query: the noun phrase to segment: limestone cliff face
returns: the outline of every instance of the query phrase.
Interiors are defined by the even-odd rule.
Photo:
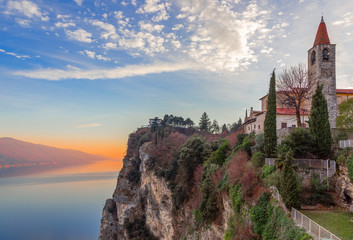
[[[100,232],[99,240],[130,239],[126,229],[126,221],[132,222],[135,219],[143,219],[147,228],[158,239],[164,240],[181,239],[187,238],[188,239],[223,239],[224,233],[227,226],[228,220],[233,211],[230,205],[229,196],[223,196],[222,224],[214,225],[194,231],[196,224],[192,215],[192,209],[182,209],[182,214],[176,215],[173,211],[172,193],[168,188],[166,181],[162,178],[155,176],[154,171],[148,169],[147,164],[149,160],[148,150],[151,146],[151,143],[144,143],[135,154],[128,154],[124,159],[123,167],[119,174],[117,186],[113,195],[113,199],[108,199],[103,211]],[[139,163],[140,181],[136,184],[131,183],[128,179],[128,172],[135,167],[133,163],[138,158]]]
[[[353,184],[350,180],[348,176],[348,171],[347,167],[341,166],[339,166],[338,173],[333,179],[334,188],[340,199],[344,199],[346,198],[345,194],[349,196],[352,200],[353,198]]]

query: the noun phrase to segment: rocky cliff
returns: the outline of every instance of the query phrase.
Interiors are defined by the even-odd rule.
[[[251,154],[250,149],[254,140],[252,135],[238,137],[238,133],[231,133],[227,135],[210,134],[199,132],[195,134],[173,129],[163,128],[153,131],[147,128],[139,130],[129,136],[127,153],[123,161],[123,167],[119,173],[117,185],[112,198],[107,200],[103,210],[99,240],[157,239],[164,240],[180,239],[184,240],[221,239],[229,240],[234,239],[242,240],[259,239],[266,234],[266,239],[310,239],[302,229],[297,228],[294,224],[281,209],[281,205],[271,197],[270,189],[266,187],[260,176],[263,171],[261,164],[250,161]],[[279,182],[280,170],[270,170],[268,165],[265,172],[270,182]]]
[[[112,199],[107,199],[103,212],[99,240],[125,239],[129,239],[126,228],[127,222],[132,222],[136,219],[140,219],[141,221],[145,221],[145,226],[157,239],[170,240],[174,239],[177,235],[181,239],[188,234],[188,239],[223,239],[224,232],[227,227],[227,221],[232,213],[232,209],[230,205],[229,198],[225,196],[222,200],[223,206],[222,218],[223,220],[221,225],[214,224],[197,232],[191,230],[197,225],[193,220],[192,216],[176,216],[173,210],[172,194],[165,180],[156,176],[153,171],[148,169],[147,164],[149,160],[148,148],[151,148],[151,143],[145,143],[139,149],[138,156],[132,155],[129,159],[125,158],[123,168],[119,174],[117,186]],[[141,174],[140,184],[136,185],[131,184],[127,178],[127,172],[134,168],[133,163],[137,156],[140,161],[139,170]]]

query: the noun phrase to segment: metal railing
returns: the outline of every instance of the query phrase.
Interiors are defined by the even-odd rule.
[[[320,176],[320,178],[323,177],[331,177],[335,174],[336,170],[336,162],[333,160],[329,160],[311,159],[296,159],[292,162],[297,166],[303,168],[309,168],[324,169],[328,170],[326,172],[326,176]],[[275,166],[275,158],[265,158],[265,165],[274,166]]]
[[[294,208],[292,206],[291,215],[291,216],[294,221],[298,226],[302,227],[312,236],[316,239],[319,240],[341,240],[340,238],[335,235],[306,216]]]
[[[340,140],[339,143],[339,147],[342,148],[353,147],[353,140],[351,139],[347,140]]]

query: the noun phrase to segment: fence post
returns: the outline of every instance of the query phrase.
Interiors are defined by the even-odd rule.
[[[319,240],[321,240],[321,226],[319,224]]]
[[[309,222],[309,231],[311,234],[311,219]]]
[[[303,214],[301,214],[301,226],[303,226]]]

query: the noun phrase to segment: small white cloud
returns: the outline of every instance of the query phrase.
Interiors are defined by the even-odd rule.
[[[89,123],[91,124],[87,124],[77,125],[78,128],[86,128],[99,127],[102,125],[98,123]]]
[[[135,6],[137,5],[136,0],[131,0],[131,4]]]
[[[175,26],[171,29],[174,31],[177,31],[183,28],[185,26],[182,24],[178,24],[174,25]]]
[[[104,43],[103,48],[104,48],[108,50],[111,49],[116,49],[117,48],[117,44],[116,43],[112,43],[110,42],[105,44]]]
[[[72,40],[76,40],[82,42],[91,43],[92,41],[91,36],[92,38],[92,34],[80,28],[79,29],[74,31],[66,30],[65,31],[66,34],[68,38]]]
[[[3,49],[0,49],[0,52],[5,54],[8,55],[13,56],[19,59],[23,59],[22,60],[30,58],[31,57],[27,55],[23,55],[17,54],[13,52],[9,52]]]
[[[88,50],[83,50],[85,51],[82,51],[79,53],[84,54],[93,59],[95,58],[96,53],[92,51]]]
[[[143,21],[140,21],[139,23],[140,29],[146,31],[151,32],[155,31],[159,33],[160,32],[163,30],[164,26],[164,25],[155,24],[147,23]]]
[[[67,15],[58,14],[57,17],[59,19],[64,19],[71,18],[69,17],[71,16]]]
[[[17,18],[15,19],[17,23],[23,27],[29,27],[30,25],[30,23],[31,21],[27,19],[21,19]]]
[[[75,1],[77,5],[80,6],[82,5],[83,1],[84,0],[74,0],[74,3]]]
[[[116,32],[116,31],[115,27],[111,24],[96,20],[91,20],[93,21],[90,21],[92,25],[97,26],[104,30],[106,30],[101,33],[101,38],[105,39],[109,39],[115,40],[119,38],[119,36]]]
[[[55,26],[58,28],[61,28],[74,27],[76,26],[76,24],[72,22],[65,23],[61,22],[57,22],[56,24],[55,22]]]

